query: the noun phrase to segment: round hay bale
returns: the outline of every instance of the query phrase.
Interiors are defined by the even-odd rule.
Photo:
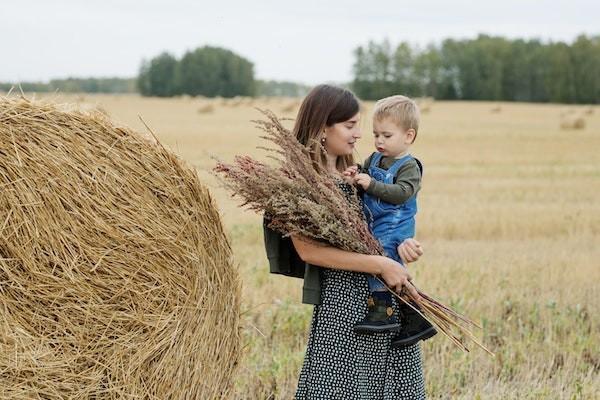
[[[213,399],[229,397],[232,389],[232,376],[240,354],[240,282],[218,212],[206,187],[201,184],[195,171],[164,147],[128,129],[114,125],[103,113],[66,110],[55,104],[35,103],[25,99],[0,98],[0,307],[0,391],[2,398],[91,399]]]
[[[426,114],[430,112],[434,99],[431,97],[420,97],[422,98],[417,98],[416,97],[415,102],[419,108],[419,112],[422,114]]]
[[[240,96],[236,96],[234,97],[229,99],[228,104],[228,106],[233,107],[237,107],[243,104],[243,98]]]
[[[296,111],[296,110],[299,106],[296,101],[292,101],[285,105],[281,108],[281,112],[286,113],[291,113]]]
[[[198,108],[197,112],[201,114],[210,113],[214,112],[215,108],[213,104],[209,103],[203,105]]]
[[[594,108],[591,106],[590,106],[585,109],[584,114],[589,115],[593,115],[594,113]]]
[[[501,105],[497,104],[499,105],[494,106],[490,111],[492,112],[490,113],[501,113],[502,109]]]
[[[585,120],[582,116],[574,115],[564,116],[561,120],[560,127],[563,130],[577,130],[584,129],[586,124]]]

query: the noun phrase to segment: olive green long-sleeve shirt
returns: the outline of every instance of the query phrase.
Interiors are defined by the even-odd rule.
[[[271,273],[284,275],[303,279],[302,302],[306,304],[320,304],[321,300],[321,267],[304,262],[297,253],[290,237],[286,237],[268,227],[270,220],[267,216],[263,216],[263,222],[264,242]]]
[[[367,193],[384,201],[392,204],[399,205],[404,203],[420,190],[421,186],[421,178],[422,174],[419,162],[415,159],[409,159],[400,168],[394,179],[394,184],[388,184],[372,179],[370,184],[366,190]],[[391,157],[383,156],[378,167],[388,170],[397,159]],[[365,161],[360,171],[366,174],[372,157],[375,153],[372,153]]]

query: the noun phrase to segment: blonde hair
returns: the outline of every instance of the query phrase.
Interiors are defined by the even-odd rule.
[[[373,112],[373,116],[374,120],[380,121],[384,119],[391,119],[393,123],[405,130],[412,129],[415,131],[415,140],[417,135],[419,125],[420,115],[419,109],[415,101],[405,96],[399,95],[395,95],[381,99],[376,102]]]

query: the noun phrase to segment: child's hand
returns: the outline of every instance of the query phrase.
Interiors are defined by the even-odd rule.
[[[367,174],[363,173],[359,173],[354,176],[354,180],[357,185],[359,185],[366,191],[370,184],[372,178]]]

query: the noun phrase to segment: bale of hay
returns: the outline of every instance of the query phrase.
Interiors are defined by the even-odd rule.
[[[590,106],[585,109],[584,114],[589,115],[593,115],[594,113],[594,108],[591,106]]]
[[[231,107],[237,107],[243,104],[243,98],[240,96],[236,96],[234,97],[229,99],[228,102],[228,106]]]
[[[202,105],[197,109],[197,112],[203,114],[210,113],[214,112],[215,108],[213,104],[211,103],[207,103]]]
[[[415,102],[419,108],[419,110],[421,114],[426,114],[430,112],[431,110],[432,105],[434,101],[433,97],[420,97],[422,98],[417,98],[416,97]]]
[[[561,118],[560,128],[564,130],[577,130],[584,129],[586,124],[585,120],[582,116],[576,115],[568,115]]]
[[[281,112],[286,113],[288,113],[295,112],[299,106],[297,101],[292,101],[286,104],[281,108]]]
[[[115,126],[103,113],[68,110],[53,104],[35,103],[25,99],[0,98],[0,297],[0,391],[2,398],[91,399],[215,399],[231,395],[232,375],[240,353],[240,282],[219,215],[209,192],[200,182],[196,173],[169,150],[124,127]]]
[[[500,113],[502,110],[501,104],[500,106],[499,104],[495,106],[489,111],[492,113]]]

